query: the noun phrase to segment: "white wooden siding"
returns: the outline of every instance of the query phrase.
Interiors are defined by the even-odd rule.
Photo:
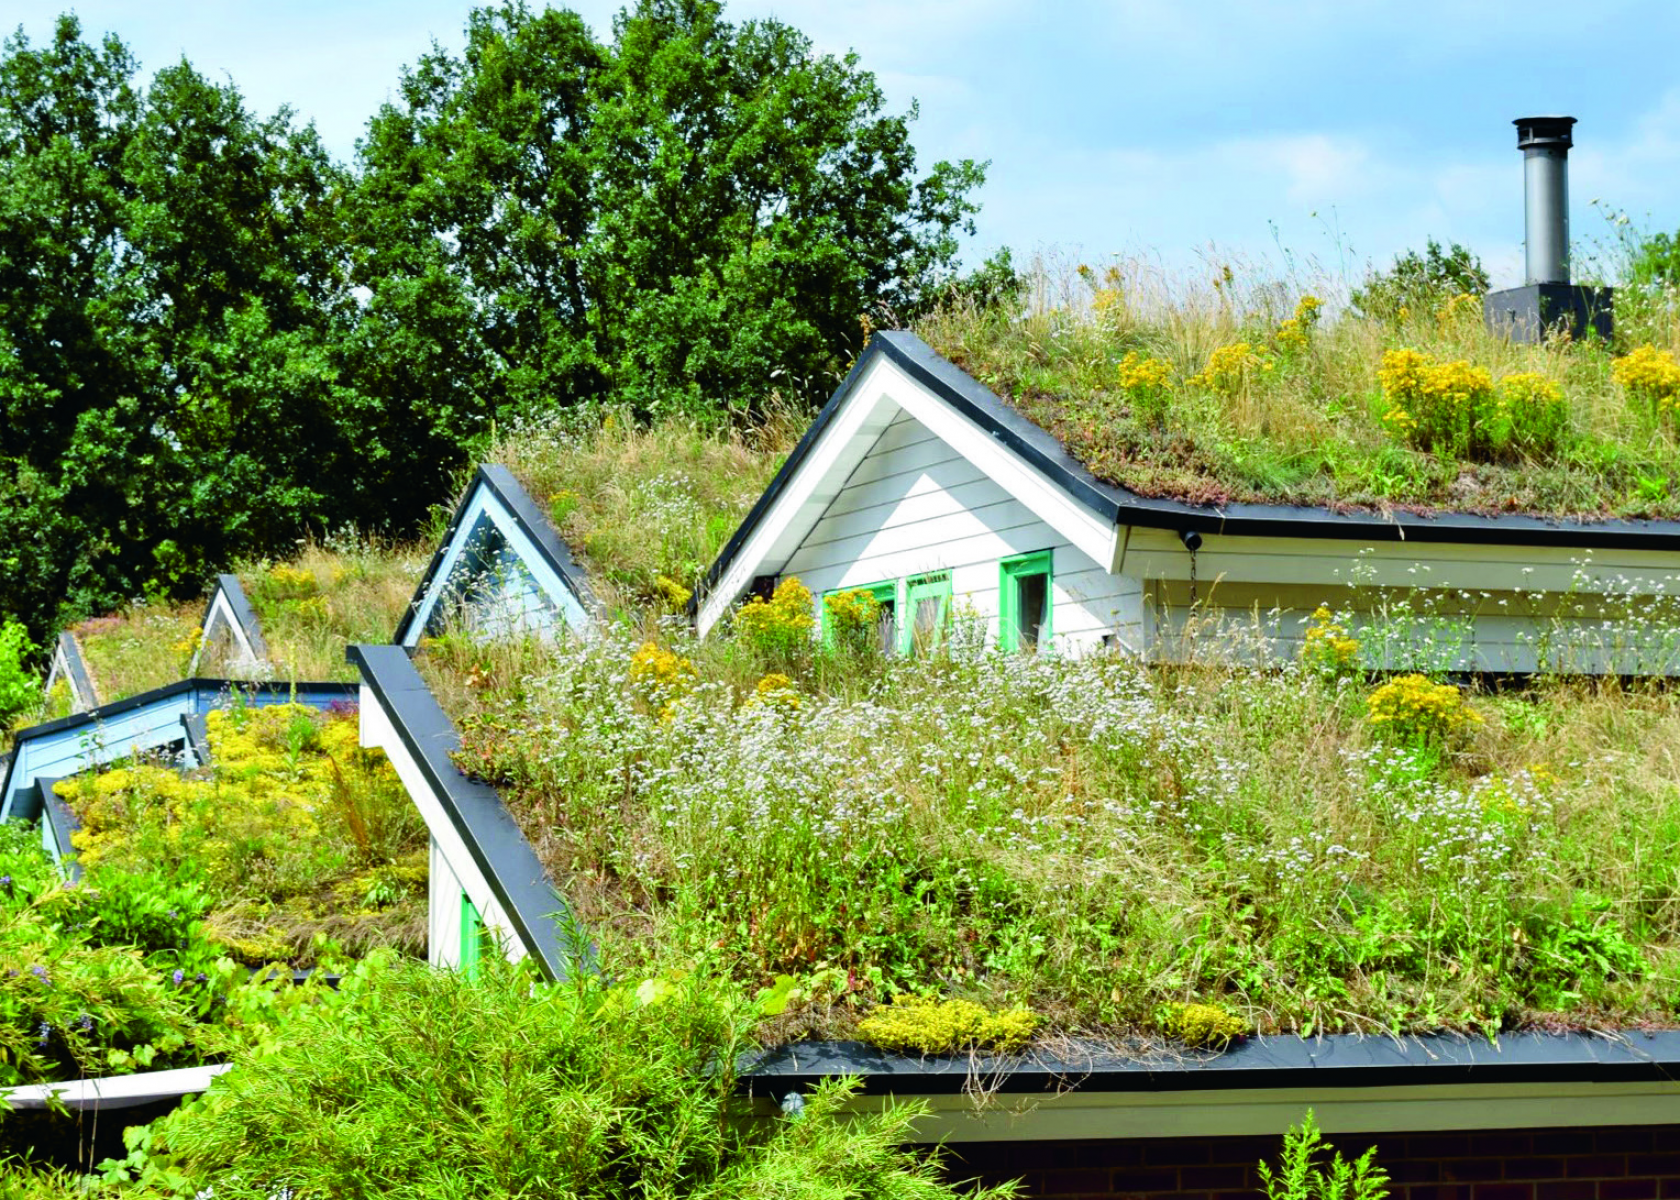
[[[1670,632],[1680,614],[1680,556],[1647,551],[1589,552],[1566,549],[1413,543],[1366,545],[1350,540],[1206,536],[1196,558],[1198,610],[1190,621],[1189,553],[1168,531],[1135,529],[1128,542],[1121,570],[1145,587],[1146,641],[1151,657],[1177,659],[1219,646],[1245,657],[1298,655],[1309,615],[1319,604],[1355,616],[1356,631],[1370,643],[1385,629],[1392,648],[1384,666],[1433,665],[1459,669],[1527,672],[1543,667],[1576,671],[1651,674],[1680,674],[1680,639]],[[1381,614],[1385,603],[1391,611],[1409,604],[1439,615],[1397,619]],[[1432,641],[1437,660],[1429,664],[1427,647],[1405,648],[1408,626],[1414,638]]]
[[[949,570],[957,614],[971,613],[986,622],[989,637],[997,637],[1000,561],[1015,554],[1053,550],[1052,628],[1057,646],[1071,652],[1101,644],[1106,635],[1116,635],[1123,646],[1135,646],[1141,632],[1142,592],[1137,580],[1113,576],[916,419],[901,411],[885,428],[783,568],[782,575],[799,577],[818,597],[834,588],[854,587]]]

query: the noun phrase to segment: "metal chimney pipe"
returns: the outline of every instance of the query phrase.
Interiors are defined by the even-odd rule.
[[[1572,128],[1577,119],[1566,116],[1537,116],[1517,119],[1518,147],[1524,154],[1526,283],[1531,284],[1568,283],[1570,279],[1567,167],[1567,154],[1572,145]]]

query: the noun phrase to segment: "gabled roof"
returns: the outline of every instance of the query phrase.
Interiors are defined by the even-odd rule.
[[[179,744],[192,747],[186,721],[227,703],[235,689],[251,704],[262,706],[295,702],[321,707],[355,697],[355,685],[338,683],[254,683],[195,677],[19,731],[0,783],[0,819],[35,819],[39,814],[35,785],[40,778],[58,778],[130,756]]]
[[[1374,513],[1282,504],[1240,503],[1212,506],[1142,495],[1100,480],[1072,457],[1061,443],[911,333],[893,330],[875,336],[707,573],[699,622],[703,631],[761,575],[777,573],[776,550],[791,549],[786,538],[765,539],[764,530],[779,525],[807,532],[821,514],[826,489],[803,481],[815,469],[829,482],[857,466],[880,431],[880,420],[856,420],[856,409],[878,404],[883,365],[895,373],[893,399],[905,406],[927,398],[914,414],[985,470],[973,451],[987,442],[1099,523],[1209,534],[1358,540],[1365,543],[1403,541],[1591,549],[1632,549],[1680,552],[1680,520],[1580,520],[1522,515]]]
[[[473,547],[474,538],[491,529],[528,575],[552,611],[580,627],[600,617],[603,610],[584,571],[542,510],[506,468],[497,464],[481,464],[470,481],[393,637],[394,644],[412,646],[424,635],[438,607],[464,594],[475,583],[478,565],[471,560],[483,550]]]
[[[360,668],[364,685],[397,739],[383,747],[418,804],[420,788],[436,807],[420,804],[436,845],[444,851],[459,878],[467,866],[483,880],[525,951],[549,979],[564,979],[578,969],[593,970],[593,952],[588,945],[574,943],[570,908],[554,889],[534,851],[492,786],[465,776],[449,757],[460,747],[459,734],[414,667],[405,648],[398,646],[350,645],[346,656]]]
[[[243,666],[266,662],[269,658],[269,650],[261,629],[260,621],[252,607],[237,576],[230,573],[218,574],[216,585],[208,600],[201,624],[199,640],[188,668],[189,673],[197,671],[206,647],[224,630],[233,650],[232,663]]]
[[[55,643],[53,654],[44,686],[49,694],[62,677],[68,689],[73,713],[83,711],[98,705],[97,693],[77,640],[71,631],[60,631]]]

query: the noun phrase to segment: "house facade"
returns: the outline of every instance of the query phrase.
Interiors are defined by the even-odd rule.
[[[1562,671],[1668,674],[1680,667],[1680,647],[1666,630],[1680,594],[1680,521],[1576,521],[1520,515],[1378,513],[1260,504],[1211,507],[1140,495],[1092,476],[1059,442],[907,332],[878,334],[711,569],[696,619],[705,633],[747,594],[796,575],[813,591],[819,620],[825,595],[867,589],[882,605],[885,639],[903,649],[934,628],[966,619],[993,641],[1083,653],[1103,646],[1147,660],[1177,660],[1214,652],[1262,662],[1295,657],[1320,607],[1357,633],[1373,666],[1505,672]]]

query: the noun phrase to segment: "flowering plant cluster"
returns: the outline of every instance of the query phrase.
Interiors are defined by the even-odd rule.
[[[1483,719],[1467,705],[1462,690],[1452,684],[1437,684],[1422,674],[1404,674],[1396,677],[1374,690],[1368,699],[1368,723],[1383,735],[1403,744],[1434,744]]]
[[[881,605],[872,592],[864,589],[850,589],[832,593],[824,598],[825,627],[835,649],[857,653],[865,652],[875,647],[881,619]]]
[[[1270,354],[1246,341],[1238,341],[1213,349],[1202,371],[1190,378],[1190,384],[1226,396],[1235,396],[1247,389],[1259,375],[1271,372],[1276,363]]]
[[[1311,615],[1305,632],[1301,654],[1302,663],[1311,671],[1329,678],[1337,678],[1357,673],[1360,668],[1360,642],[1348,632],[1346,627],[1327,606],[1319,605]]]
[[[1559,385],[1543,376],[1527,372],[1508,375],[1496,386],[1490,372],[1465,360],[1443,362],[1415,349],[1386,350],[1377,376],[1387,405],[1381,421],[1392,435],[1421,449],[1458,457],[1487,461],[1511,450],[1539,454],[1551,452],[1561,444],[1568,430],[1568,410]]]
[[[770,599],[754,596],[734,613],[733,627],[737,636],[766,656],[785,659],[798,656],[809,647],[814,627],[814,599],[810,590],[797,578],[789,577],[779,583]]]
[[[1659,350],[1649,343],[1635,348],[1627,355],[1615,360],[1612,365],[1612,377],[1629,395],[1643,401],[1659,417],[1672,421],[1680,416],[1680,366],[1671,350]]]
[[[1299,298],[1293,315],[1280,323],[1274,337],[1277,347],[1286,352],[1298,352],[1306,349],[1310,343],[1311,335],[1319,320],[1323,302],[1315,295],[1307,294]]]

